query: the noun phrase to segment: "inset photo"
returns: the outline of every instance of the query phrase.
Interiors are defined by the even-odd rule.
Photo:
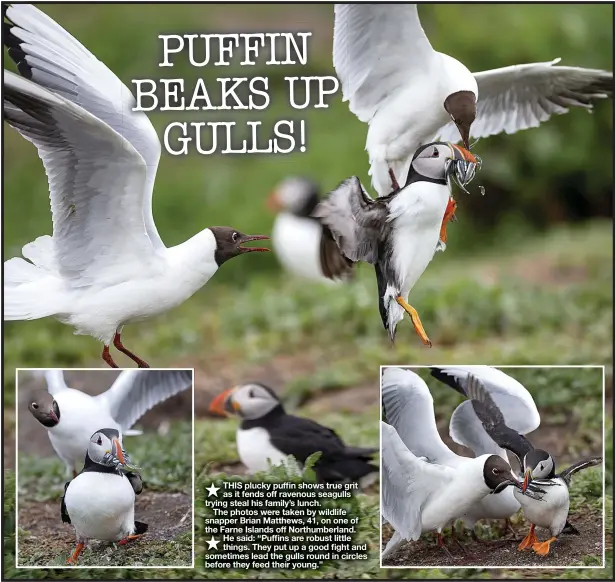
[[[72,370],[51,369],[39,370],[18,369],[17,374],[16,416],[17,420],[17,522],[16,567],[123,567],[194,567],[193,485],[193,435],[194,383],[192,369],[168,370],[145,369],[117,370],[96,369]]]
[[[605,376],[603,366],[515,366],[381,367],[381,568],[470,567],[543,568],[604,567],[605,530],[604,475],[604,410]]]

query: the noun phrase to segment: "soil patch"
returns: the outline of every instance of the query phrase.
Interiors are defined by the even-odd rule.
[[[562,535],[552,544],[550,553],[546,557],[541,557],[531,550],[517,551],[521,538],[529,532],[529,524],[521,519],[522,527],[515,527],[520,539],[514,540],[511,535],[495,541],[482,543],[472,541],[469,536],[464,539],[463,544],[467,554],[452,543],[450,536],[446,536],[446,545],[453,557],[453,560],[437,545],[435,535],[425,535],[418,541],[406,543],[384,563],[382,567],[393,566],[448,567],[487,567],[508,566],[517,568],[535,566],[550,567],[563,567],[582,564],[583,557],[592,556],[602,561],[603,549],[603,526],[601,513],[589,512],[582,514],[570,514],[570,521],[579,530],[580,535]],[[383,549],[391,536],[393,530],[386,524],[383,528]],[[536,528],[537,536],[541,541],[548,538],[547,531]]]

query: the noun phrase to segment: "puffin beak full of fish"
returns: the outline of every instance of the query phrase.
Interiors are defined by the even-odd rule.
[[[481,169],[482,161],[479,157],[472,154],[468,149],[449,142],[448,144],[451,150],[451,159],[446,171],[448,179],[454,181],[464,192],[469,193],[465,186],[471,182],[475,176],[477,171]],[[481,194],[484,194],[484,187],[480,187]]]
[[[525,493],[532,479],[532,474],[531,469],[527,469],[525,472],[524,479],[522,487],[522,492]]]
[[[123,451],[122,446],[118,439],[113,439],[113,447],[111,453],[122,465],[126,465],[126,459]]]
[[[237,388],[236,387],[225,390],[213,399],[209,407],[210,412],[220,416],[230,416],[236,413],[240,410],[239,404],[234,401],[232,397]]]

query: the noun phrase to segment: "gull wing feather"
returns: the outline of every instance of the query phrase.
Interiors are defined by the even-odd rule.
[[[3,99],[5,120],[25,138],[36,146],[48,177],[53,225],[53,247],[59,275],[74,287],[116,284],[133,278],[136,273],[151,274],[161,272],[164,267],[163,259],[156,254],[146,231],[141,209],[147,168],[142,157],[128,141],[102,121],[79,106],[5,69]]]
[[[395,428],[388,424],[381,422],[382,446],[382,515],[404,539],[413,540],[418,540],[422,532],[421,517],[421,509],[433,492],[447,483],[454,469],[440,465],[434,465],[420,460],[405,446]]]
[[[519,382],[501,370],[487,366],[439,366],[430,368],[432,376],[467,397],[465,387],[470,373],[479,378],[503,414],[507,426],[521,434],[527,434],[539,427],[540,417],[534,401],[528,390]],[[449,426],[449,434],[454,441],[473,450],[477,455],[488,454],[501,454],[501,450],[486,433],[470,402],[464,402],[457,407],[452,416]]]
[[[386,205],[381,202],[382,199],[374,200],[368,195],[357,176],[345,180],[322,201],[318,204],[312,215],[320,219],[328,229],[343,254],[352,261],[363,261],[373,264],[377,263],[379,242],[384,238],[389,227],[387,221],[388,212]]]
[[[160,143],[155,130],[145,113],[132,111],[135,101],[131,92],[111,70],[62,27],[36,7],[26,4],[13,4],[6,8],[5,16],[10,20],[3,23],[4,43],[8,48],[9,55],[16,63],[22,75],[58,95],[78,105],[101,120],[127,140],[144,160],[146,170],[142,208],[146,230],[153,246],[157,250],[165,247],[155,226],[152,211],[152,194],[161,151]]]
[[[399,91],[418,70],[427,70],[435,53],[420,23],[416,4],[378,4],[358,3],[354,4],[335,4],[335,15],[333,53],[333,63],[343,91],[343,101],[349,101],[349,109],[363,122],[369,122],[383,102]]]
[[[476,138],[485,137],[503,132],[510,134],[539,125],[555,114],[566,114],[571,107],[581,107],[591,111],[594,100],[612,97],[613,81],[613,73],[602,70],[564,66],[555,66],[561,59],[555,61],[510,66],[481,72],[474,74],[478,85],[479,97],[477,105],[477,116],[471,127],[471,135]],[[439,134],[443,141],[460,141],[459,132],[452,122],[443,127]]]
[[[57,369],[44,370],[44,376],[47,384],[48,392],[53,395],[55,395],[62,391],[69,389],[65,382],[63,370]]]
[[[396,367],[386,367],[382,376],[382,393],[383,409],[387,422],[394,427],[405,445],[417,456],[425,457],[431,462],[442,464],[457,457],[444,443],[440,437],[437,429],[432,396],[426,384],[421,377],[411,371]]]
[[[192,372],[188,370],[142,370],[135,369],[123,371],[109,389],[96,397],[109,412],[114,420],[120,425],[123,431],[130,429],[136,421],[157,404],[191,387],[192,383]]]
[[[520,465],[523,466],[523,460],[526,454],[534,448],[525,437],[506,425],[503,414],[481,381],[471,373],[466,380],[466,390],[467,396],[471,401],[475,412],[487,433],[500,447],[510,451],[517,456]]]

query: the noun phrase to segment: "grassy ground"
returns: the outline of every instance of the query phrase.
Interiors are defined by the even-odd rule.
[[[157,320],[126,330],[135,350],[146,355],[157,355],[155,364],[196,367],[196,460],[197,494],[214,473],[240,473],[234,442],[235,423],[205,416],[210,397],[222,389],[253,378],[283,391],[290,408],[332,427],[351,443],[369,445],[377,442],[378,396],[378,365],[387,364],[480,363],[503,364],[607,364],[607,411],[612,400],[611,286],[612,282],[611,225],[603,222],[578,227],[556,229],[544,237],[514,240],[471,256],[456,255],[450,250],[437,258],[413,292],[412,300],[435,344],[431,350],[423,347],[406,320],[400,325],[396,346],[389,346],[379,322],[375,303],[375,282],[369,268],[362,269],[356,285],[345,287],[320,287],[280,277],[276,283],[256,277],[239,286],[206,289],[178,309]],[[600,404],[581,383],[573,383],[569,390],[542,391],[536,396],[539,409],[549,411],[538,434],[547,440],[567,434],[566,421],[572,418],[583,447],[570,442],[566,462],[596,445]],[[72,336],[67,328],[48,321],[16,323],[5,347],[8,363],[29,362],[35,353],[51,358],[58,356],[47,352],[51,337],[62,338],[63,350],[58,354],[80,365],[97,364],[97,344],[86,338]],[[416,577],[524,577],[523,570],[470,570],[463,564],[451,570],[415,570],[410,573],[377,568],[378,519],[365,520],[361,534],[372,549],[370,561],[361,567],[348,563],[303,576],[349,577],[369,576]],[[607,519],[607,569],[575,571],[557,570],[527,571],[543,577],[609,577],[612,570],[612,522]],[[595,500],[595,482],[582,475],[573,488],[574,511]],[[377,507],[378,491],[376,487],[358,500],[361,513],[370,517]],[[607,491],[612,491],[612,418],[607,417]],[[447,410],[460,400],[451,390],[443,390],[436,395],[436,406]],[[134,571],[125,574],[131,577],[164,577],[171,572]],[[10,532],[11,482],[7,482],[5,508]],[[5,409],[5,430],[11,432],[14,421],[10,407]],[[31,480],[34,484],[47,469],[32,469]],[[172,576],[191,577],[195,574],[176,570]],[[95,569],[91,577],[115,576]],[[23,571],[8,570],[6,575],[25,577]],[[11,403],[11,390],[5,390],[5,404]],[[215,573],[200,571],[199,576],[216,577]],[[5,376],[5,387],[11,387],[10,375]],[[607,497],[607,517],[612,502]]]

